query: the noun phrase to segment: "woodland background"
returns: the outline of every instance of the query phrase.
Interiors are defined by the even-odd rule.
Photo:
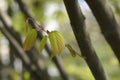
[[[120,26],[119,28],[120,22],[120,0],[78,0],[70,0],[72,1],[66,0],[0,0],[0,80],[96,80],[119,80],[120,78],[120,41]],[[45,48],[42,54],[38,52],[38,47],[43,33],[38,33],[39,35],[33,48],[26,52],[22,49],[22,44],[26,36],[26,29],[25,31],[26,24],[25,20],[29,17],[36,20],[42,25],[43,25],[45,29],[50,31],[54,30],[58,30],[63,36],[66,42],[72,45],[73,47],[78,53],[83,55],[83,57],[78,56],[74,58],[69,54],[69,50],[65,49],[60,56],[56,56],[52,61],[49,57],[51,51],[49,43]],[[34,29],[35,23],[29,22]],[[89,46],[84,45],[84,40],[86,41],[85,44]],[[96,7],[102,6],[100,9]],[[115,18],[111,18],[111,14]],[[86,36],[86,34],[87,33],[90,35]],[[78,4],[80,8],[80,12],[78,6]],[[77,10],[79,14],[77,16]],[[91,55],[89,57],[89,51]],[[85,56],[84,53],[88,53]],[[79,31],[80,33],[76,32]],[[78,27],[75,26],[80,26]],[[96,57],[97,54],[97,59]]]

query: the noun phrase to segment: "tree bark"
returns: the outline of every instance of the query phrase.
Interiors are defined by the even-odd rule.
[[[85,57],[85,61],[86,61],[93,75],[96,80],[108,80],[108,78],[102,66],[100,61],[97,56],[91,44],[89,36],[86,31],[85,18],[83,14],[82,13],[77,0],[63,0],[68,14],[70,21],[70,22],[72,26],[73,31],[75,35],[76,39],[81,50],[82,56]]]
[[[100,28],[102,32],[102,33],[107,41],[110,45],[116,56],[120,64],[120,35],[119,30],[118,28],[120,27],[115,19],[115,18],[109,4],[106,0],[86,0],[86,1],[91,9],[100,26]]]

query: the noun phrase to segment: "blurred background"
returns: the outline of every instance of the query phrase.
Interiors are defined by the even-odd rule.
[[[63,35],[66,42],[67,43],[71,44],[76,51],[80,54],[79,48],[76,41],[72,30],[70,24],[65,7],[62,0],[23,0],[23,1],[26,6],[25,8],[27,9],[32,16],[36,20],[41,24],[43,25],[45,29],[50,31],[55,30],[56,30],[60,31],[62,35]],[[87,5],[84,0],[79,0],[79,3],[83,13],[85,15],[86,19],[87,30],[90,36],[92,43],[97,54],[102,63],[103,66],[110,79],[111,80],[119,80],[120,78],[120,68],[119,64],[110,47],[107,43],[103,37],[99,28],[99,26],[91,11]],[[11,43],[9,41],[1,31],[0,29],[0,80],[37,80],[33,78],[32,77],[30,71],[26,69],[24,63],[21,59],[21,57],[14,55],[17,54],[17,53],[15,48],[11,47]],[[0,13],[1,15],[4,19],[7,25],[15,31],[21,36],[21,40],[23,43],[23,41],[26,36],[26,29],[25,31],[26,22],[25,24],[26,17],[24,12],[22,12],[18,4],[18,0],[0,0]],[[63,67],[66,73],[71,79],[72,80],[94,80],[94,78],[91,73],[88,67],[83,58],[78,56],[74,58],[70,55],[68,50],[66,48],[63,53],[59,56],[58,55],[61,64]],[[50,60],[46,50],[44,50],[42,54],[39,53],[34,55],[37,55],[37,60],[39,60],[42,68],[45,68],[46,72],[51,78],[51,80],[62,80],[60,73],[58,69],[52,60]],[[120,0],[109,0],[109,3],[113,11],[117,21],[120,23]],[[35,45],[36,49],[38,48],[38,43],[39,45],[40,41],[38,38]],[[0,24],[0,26],[4,26],[4,24],[1,19]],[[31,55],[31,53],[27,53],[27,55]],[[34,57],[32,54],[31,60]]]

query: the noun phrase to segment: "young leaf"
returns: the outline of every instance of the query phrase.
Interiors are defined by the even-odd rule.
[[[45,46],[47,40],[47,36],[44,36],[41,41],[40,43],[39,50],[41,53],[42,51]]]
[[[49,33],[49,38],[52,49],[53,54],[52,52],[51,56],[52,58],[57,54],[59,54],[63,51],[65,47],[65,43],[64,39],[61,34],[57,31],[53,31]]]
[[[57,54],[54,52],[52,52],[50,58],[51,59]]]
[[[34,44],[37,36],[37,31],[35,29],[31,29],[33,30],[29,31],[27,36],[23,44],[23,48],[25,51],[30,49]]]
[[[70,44],[66,44],[65,46],[67,47],[73,57],[76,57],[77,52],[72,48]]]

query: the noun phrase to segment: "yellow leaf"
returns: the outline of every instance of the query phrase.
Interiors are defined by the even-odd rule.
[[[65,46],[67,47],[73,57],[76,57],[77,52],[72,48],[70,44],[66,44]]]
[[[37,36],[37,31],[35,29],[31,29],[33,30],[29,31],[27,36],[23,44],[23,48],[25,51],[30,49],[34,44]]]
[[[51,55],[53,58],[57,53],[58,55],[64,50],[65,46],[65,42],[64,39],[61,34],[57,31],[53,31],[49,33],[49,38],[52,49],[52,53],[53,52]],[[54,55],[52,54],[54,53]],[[54,56],[52,56],[52,55],[53,55]]]
[[[45,46],[47,40],[47,36],[44,36],[41,41],[40,43],[39,50],[41,53],[42,51]]]
[[[51,59],[57,54],[54,52],[52,52],[50,58]]]

